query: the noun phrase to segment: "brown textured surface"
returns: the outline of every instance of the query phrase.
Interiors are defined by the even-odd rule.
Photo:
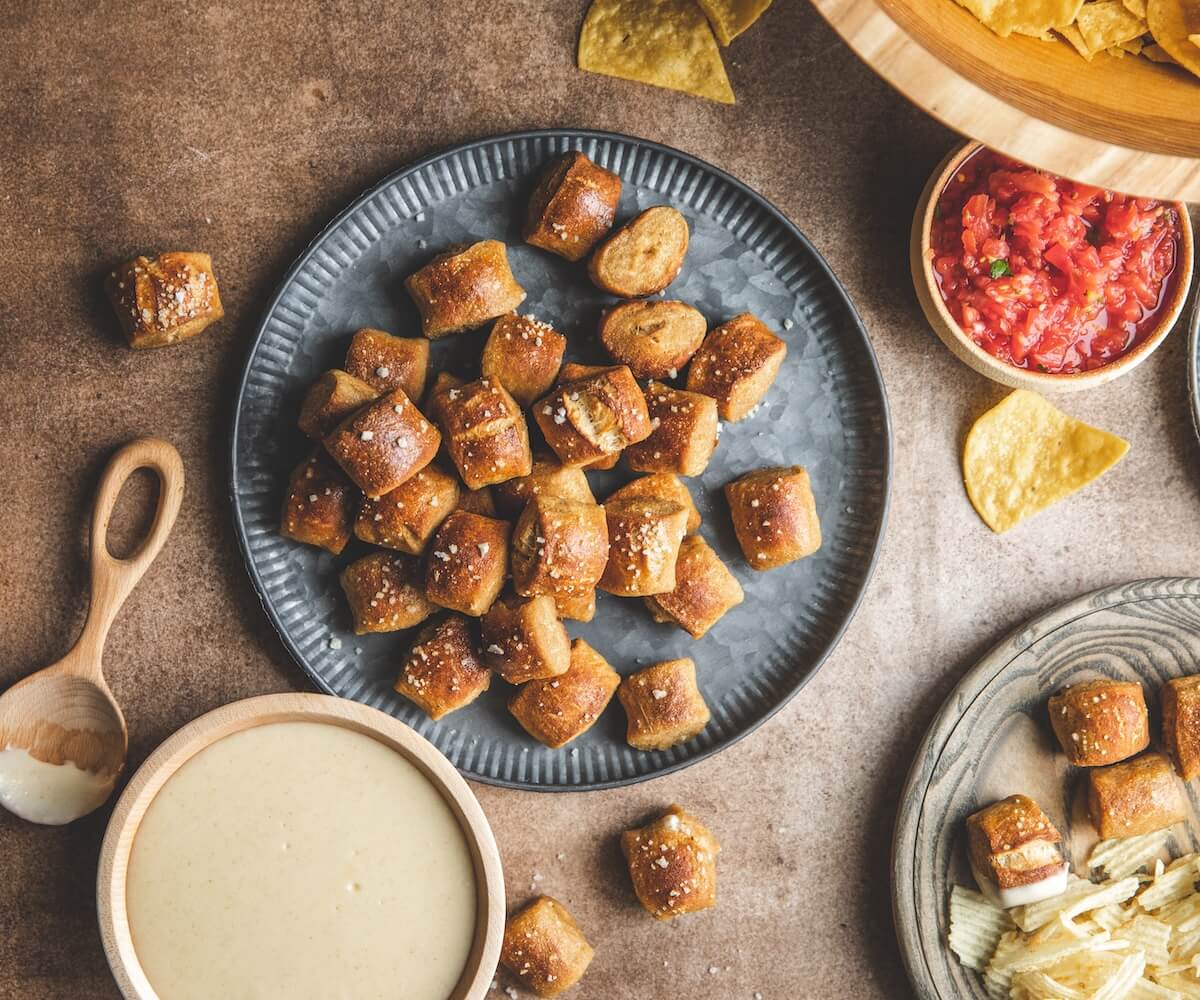
[[[1106,388],[1062,402],[1072,414],[1131,438],[1132,453],[1098,483],[1005,536],[993,536],[972,513],[960,487],[957,451],[967,424],[1003,393],[955,361],[926,330],[907,277],[906,232],[922,182],[955,138],[880,84],[800,0],[782,0],[726,53],[739,104],[730,108],[574,70],[572,48],[584,6],[577,0],[423,3],[30,3],[6,1],[0,44],[0,443],[6,484],[0,564],[0,687],[62,655],[84,615],[83,519],[102,464],[119,443],[148,432],[173,440],[184,456],[190,481],[175,535],[112,629],[107,672],[129,720],[133,766],[178,725],[233,698],[306,686],[258,610],[235,546],[227,498],[226,450],[235,381],[267,296],[309,237],[356,192],[401,164],[456,141],[532,125],[614,129],[666,142],[714,162],[765,193],[806,231],[849,287],[878,349],[893,406],[897,470],[884,559],[861,612],[825,669],[783,713],[740,745],[687,771],[630,789],[564,797],[478,788],[502,848],[513,905],[546,891],[569,907],[596,948],[596,960],[573,996],[584,998],[894,998],[908,995],[891,928],[887,863],[897,789],[923,727],[955,679],[1008,627],[1082,590],[1146,575],[1194,573],[1200,564],[1195,445],[1185,405],[1185,339],[1176,333],[1142,369]],[[0,814],[0,998],[114,999],[94,923],[93,880],[103,814],[62,830],[32,828]],[[211,252],[227,318],[188,344],[149,353],[127,350],[101,290],[102,274],[123,257],[169,247]],[[663,927],[646,915],[631,893],[616,838],[674,800],[699,816],[722,842],[718,907]]]

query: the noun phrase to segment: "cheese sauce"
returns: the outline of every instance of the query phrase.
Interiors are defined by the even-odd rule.
[[[50,825],[66,824],[92,812],[106,801],[114,786],[116,775],[104,775],[82,769],[70,761],[54,764],[40,760],[22,748],[9,746],[0,752],[0,805],[22,818],[32,822]]]
[[[371,737],[339,726],[307,721],[264,725],[227,736],[198,753],[166,782],[149,807],[132,845],[126,890],[129,925],[142,967],[161,1000],[274,1000],[400,998],[407,1000],[445,1000],[459,980],[470,952],[476,924],[476,880],[466,837],[441,793],[404,757]]]

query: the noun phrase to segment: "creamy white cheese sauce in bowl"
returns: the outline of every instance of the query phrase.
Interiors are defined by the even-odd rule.
[[[466,1000],[485,996],[495,968],[504,918],[503,882],[495,843],[478,803],[455,769],[427,742],[398,721],[364,706],[319,695],[277,695],[236,703],[202,717],[169,738],[134,776],[115,810],[102,850],[98,894],[102,937],[113,973],[125,996],[139,1000],[309,1000],[400,998],[407,1000]]]

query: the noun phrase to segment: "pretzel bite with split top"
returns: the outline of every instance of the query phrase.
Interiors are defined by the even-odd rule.
[[[821,547],[821,531],[808,473],[802,466],[760,469],[726,485],[725,490],[735,533],[747,561],[752,569],[762,571],[778,567],[809,556]]]
[[[598,585],[603,590],[624,597],[645,596],[673,591],[676,585],[676,563],[681,543],[686,531],[688,516],[686,509],[676,502],[648,497],[635,496],[623,499],[609,499],[604,505],[609,537],[609,555],[605,570]]]
[[[497,382],[487,377],[457,387],[447,386],[444,393],[437,392],[436,418],[442,429],[448,451],[464,483],[472,490],[528,474],[532,467],[532,455],[524,416],[512,396]]]
[[[1051,725],[1061,747],[1071,763],[1081,767],[1097,767],[1119,762],[1144,750],[1149,745],[1149,719],[1141,683],[1098,679],[1072,685],[1049,699],[1048,709]]]
[[[284,537],[340,554],[351,537],[356,508],[361,498],[361,493],[325,454],[318,452],[299,464],[290,476],[281,516],[280,534]]]
[[[491,487],[484,486],[477,489],[461,491],[456,509],[492,518],[497,518],[497,510]]]
[[[581,980],[593,957],[594,952],[575,920],[559,902],[548,896],[539,896],[508,920],[505,929],[499,961],[520,983],[540,997],[555,997]]]
[[[490,686],[491,672],[482,664],[469,623],[464,617],[451,614],[428,625],[420,631],[404,662],[394,687],[397,692],[412,701],[435,720],[472,702]]]
[[[552,387],[559,372],[567,342],[565,337],[548,324],[531,317],[511,313],[497,319],[484,346],[481,361],[481,374],[503,386],[522,407],[528,407]]]
[[[137,349],[167,346],[194,337],[224,315],[210,256],[204,253],[166,252],[153,258],[139,256],[115,269],[106,280],[106,291],[131,347]]]
[[[509,701],[509,710],[526,731],[541,743],[553,749],[560,748],[591,728],[609,703],[620,682],[620,677],[604,658],[582,639],[577,639],[570,645],[569,668],[565,673],[551,678],[531,681],[523,686]]]
[[[354,530],[356,537],[369,543],[415,555],[423,553],[431,536],[459,503],[460,489],[456,478],[431,463],[396,489],[380,497],[365,499],[359,511]]]
[[[621,838],[621,847],[638,900],[651,915],[660,920],[666,920],[716,906],[716,859],[721,847],[716,838],[701,822],[674,803],[662,816],[642,827],[624,832]]]
[[[480,617],[491,607],[501,591],[507,570],[510,526],[505,522],[456,509],[441,525],[430,544],[425,581],[426,596],[434,603],[473,617]]]
[[[542,173],[530,201],[523,236],[529,244],[559,255],[572,262],[581,260],[612,227],[621,191],[621,181],[617,175],[599,166],[579,151],[570,151],[550,162]]]
[[[626,364],[637,378],[675,378],[703,343],[708,323],[699,311],[681,301],[656,299],[627,301],[605,311],[600,319],[599,338],[611,356],[619,363]]]
[[[1063,860],[1060,848],[1061,835],[1037,804],[1024,795],[1012,795],[977,812],[967,818],[968,850],[971,868],[981,892],[997,905],[1005,908],[1034,902],[1060,895],[1066,888],[1069,865]]]
[[[1151,752],[1118,764],[1088,770],[1088,814],[1101,839],[1122,838],[1144,835],[1182,822],[1186,815],[1178,779],[1167,757],[1161,753]]]
[[[484,662],[505,680],[514,684],[560,675],[567,671],[571,658],[570,641],[565,628],[558,618],[555,602],[550,595],[544,594],[529,598],[514,596],[497,599],[484,616],[481,625]]]
[[[607,499],[606,503],[637,497],[648,498],[655,498],[680,504],[687,511],[686,532],[693,533],[701,526],[701,516],[686,485],[678,476],[668,473],[656,473],[638,477],[630,481],[612,493]]]
[[[698,640],[728,611],[744,601],[744,592],[736,579],[705,540],[700,535],[687,535],[681,544],[676,566],[676,587],[671,591],[644,598],[655,622],[676,624]]]
[[[426,599],[423,588],[424,575],[418,560],[412,556],[391,552],[376,551],[358,559],[343,570],[339,579],[349,604],[356,634],[398,631],[416,626],[439,610]]]
[[[411,401],[420,400],[425,388],[431,342],[424,338],[401,338],[378,329],[364,328],[357,331],[353,337],[345,361],[345,370],[381,392],[389,392],[395,389],[402,389]]]
[[[608,528],[604,508],[596,504],[539,495],[530,500],[514,527],[512,551],[512,574],[515,591],[523,596],[549,595],[553,597],[560,617],[590,622],[595,612],[595,587],[603,575],[609,552]]]
[[[401,390],[394,390],[350,416],[324,438],[325,448],[358,487],[369,497],[377,497],[391,492],[429,464],[436,454],[440,443],[440,434]]]
[[[1200,775],[1200,674],[1167,680],[1162,687],[1160,695],[1163,742],[1164,748],[1172,758],[1179,774],[1185,781]]]
[[[378,398],[380,392],[367,383],[342,370],[334,369],[322,374],[311,386],[305,396],[297,423],[301,431],[310,438],[320,441],[340,423],[361,408]]]
[[[534,416],[548,443],[564,466],[587,466],[599,460],[615,456],[628,446],[648,437],[652,430],[644,396],[628,367],[619,366],[596,370],[580,378],[562,382],[546,397],[534,404]]]
[[[503,516],[511,518],[519,517],[529,500],[536,496],[554,497],[594,504],[595,499],[582,468],[564,466],[554,457],[541,453],[533,456],[530,474],[495,485],[493,491],[498,510]]]
[[[681,213],[669,206],[655,206],[643,211],[598,245],[588,264],[588,272],[593,283],[603,290],[623,298],[641,298],[660,292],[673,282],[681,270],[689,242],[688,223]]]
[[[653,431],[646,439],[625,449],[625,458],[634,471],[674,473],[685,476],[699,476],[706,469],[718,442],[718,416],[716,400],[704,395],[676,389],[659,382],[650,382],[645,397]]]
[[[509,266],[505,243],[493,240],[486,240],[467,246],[459,246],[439,255],[407,279],[405,285],[422,316],[423,332],[427,338],[434,339],[476,328],[493,319],[515,310],[527,295],[516,281]]]
[[[753,315],[744,313],[713,329],[707,336],[689,366],[686,387],[690,391],[716,398],[721,419],[731,422],[741,420],[763,399],[773,383],[787,353],[786,344]]]
[[[697,686],[695,662],[688,657],[654,664],[623,679],[616,693],[628,716],[627,742],[637,750],[664,750],[688,740],[699,734],[709,722],[710,712]]]

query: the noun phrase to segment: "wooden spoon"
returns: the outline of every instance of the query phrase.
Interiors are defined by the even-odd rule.
[[[90,539],[91,593],[88,615],[78,642],[60,661],[11,686],[0,698],[0,804],[34,822],[65,823],[92,811],[106,800],[125,761],[129,736],[124,718],[102,674],[101,653],[111,624],[126,599],[164,545],[176,518],[184,491],[183,463],[175,447],[161,439],[143,438],[125,445],[113,456],[102,476],[92,515]],[[107,529],[120,491],[131,473],[143,468],[153,469],[160,481],[157,507],[148,536],[130,557],[115,559],[107,547]]]

